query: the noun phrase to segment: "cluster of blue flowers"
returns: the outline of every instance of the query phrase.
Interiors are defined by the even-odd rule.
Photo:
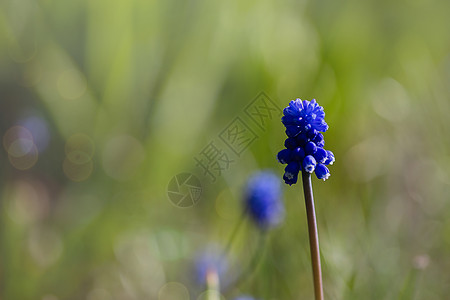
[[[246,211],[259,227],[264,230],[275,226],[279,224],[283,221],[285,213],[282,197],[281,183],[278,176],[271,171],[266,170],[254,173],[247,182],[244,197],[244,203]]]
[[[288,137],[285,141],[285,149],[279,152],[277,156],[279,162],[283,164],[287,164],[283,178],[286,184],[292,185],[297,182],[299,172],[303,170],[309,173],[315,172],[318,179],[326,180],[331,175],[326,165],[332,165],[335,159],[332,152],[323,148],[325,144],[323,136],[321,132],[328,130],[328,126],[324,119],[325,115],[323,108],[316,103],[315,98],[311,101],[297,99],[291,101],[288,106],[283,111],[284,116],[281,119],[286,128],[286,133]]]

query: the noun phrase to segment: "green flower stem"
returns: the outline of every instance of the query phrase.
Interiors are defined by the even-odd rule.
[[[258,269],[263,260],[264,255],[266,251],[266,247],[268,239],[268,233],[262,230],[259,234],[258,240],[259,240],[256,248],[256,252],[252,256],[249,263],[243,270],[237,278],[230,284],[229,288],[233,288],[235,289],[240,287],[250,279]],[[231,290],[229,289],[225,292],[227,293]]]
[[[320,255],[318,233],[315,212],[314,203],[311,180],[311,174],[302,170],[302,176],[303,186],[306,208],[309,237],[310,248],[312,265],[314,288],[315,298],[317,300],[324,300],[322,279],[321,270]]]
[[[221,258],[225,258],[225,256],[229,255],[229,251],[230,252],[234,241],[246,217],[247,212],[247,208],[245,208],[237,223],[234,228],[223,253],[223,257]]]

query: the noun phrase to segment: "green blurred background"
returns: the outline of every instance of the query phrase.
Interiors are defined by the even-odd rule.
[[[427,1],[328,1],[202,1],[106,1],[4,0],[0,2],[0,130],[3,146],[0,152],[0,300],[125,299],[199,299],[201,290],[193,285],[192,262],[197,253],[210,244],[224,245],[241,215],[242,188],[249,173],[269,167],[282,176],[283,168],[274,157],[283,148],[284,132],[278,115],[270,119],[262,130],[246,119],[245,108],[263,91],[280,109],[296,98],[315,99],[325,108],[329,131],[325,133],[326,146],[337,155],[328,182],[313,180],[318,218],[326,299],[448,299],[450,292],[450,139],[450,1]],[[285,223],[271,232],[263,260],[257,271],[238,289],[232,290],[227,299],[242,292],[264,299],[312,299],[313,292],[305,214],[301,186],[284,186],[284,200],[287,210]],[[240,156],[229,156],[235,161],[212,182],[196,164],[195,158],[212,141],[220,145],[220,134],[237,115],[248,122],[258,137]],[[168,181],[181,172],[192,172],[201,180],[202,194],[197,204],[189,208],[176,207],[167,196]],[[258,230],[247,221],[239,232],[230,257],[234,267],[245,264],[256,250]]]

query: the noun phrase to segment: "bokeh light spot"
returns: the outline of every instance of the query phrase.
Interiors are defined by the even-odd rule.
[[[413,264],[416,269],[423,270],[427,268],[429,266],[430,262],[430,257],[426,254],[422,254],[414,257],[413,262]]]
[[[34,145],[34,144],[33,140],[23,138],[19,138],[17,139],[11,143],[8,149],[8,154],[13,157],[18,158],[26,155],[33,149]]]
[[[74,152],[81,152],[85,153],[90,160],[93,156],[95,151],[95,147],[94,143],[90,137],[86,135],[81,133],[78,133],[73,135],[67,139],[65,146],[65,152],[67,157],[72,156],[73,151]]]
[[[79,150],[75,150],[67,154],[67,159],[71,162],[75,164],[84,164],[88,163],[91,159],[91,157],[85,152]]]
[[[114,252],[117,259],[120,263],[121,273],[120,278],[123,285],[142,292],[144,296],[138,298],[140,299],[156,299],[160,287],[166,282],[164,269],[161,263],[153,254],[148,238],[148,232],[142,231],[137,232],[130,232],[119,237],[114,247]]]
[[[16,62],[19,63],[24,63],[29,61],[33,59],[36,55],[37,51],[36,42],[34,41],[30,41],[26,47],[23,46],[18,44],[17,42],[8,44],[8,53],[11,59]]]
[[[133,137],[128,135],[123,135],[114,137],[108,141],[103,150],[103,168],[108,175],[117,180],[122,181],[131,179],[135,174],[139,166],[141,165],[145,158],[145,152],[143,147],[139,141]]]
[[[63,170],[66,175],[70,180],[78,182],[86,180],[91,174],[93,170],[93,163],[92,158],[95,151],[95,147],[93,142],[91,138],[83,133],[78,133],[73,135],[66,140],[65,149],[66,157],[63,163]]]
[[[400,83],[391,78],[386,78],[379,83],[377,87],[372,94],[372,104],[375,111],[382,117],[389,121],[394,122],[398,122],[402,121],[409,112],[410,108],[410,100],[407,92]]]
[[[63,246],[62,241],[59,234],[50,229],[34,228],[31,232],[28,241],[28,248],[32,257],[36,263],[42,267],[48,267],[57,261],[61,254]]]
[[[79,160],[84,160],[85,162],[81,163],[75,162],[68,158],[67,156],[63,163],[63,170],[67,177],[71,180],[76,182],[80,182],[85,180],[88,179],[91,174],[93,170],[93,161],[89,160],[85,161],[85,157]]]
[[[165,261],[173,261],[187,256],[189,251],[189,242],[186,238],[186,236],[175,230],[164,229],[157,231],[151,235],[150,239],[153,252],[160,260]]]
[[[18,224],[24,224],[22,225],[31,224],[42,219],[49,213],[49,196],[47,188],[42,184],[38,182],[25,180],[20,180],[11,185],[12,189],[7,198],[9,201],[7,209],[9,217]]]
[[[22,126],[13,126],[6,131],[3,137],[3,145],[6,151],[9,153],[11,145],[17,140],[19,139],[24,140],[28,140],[33,142],[33,136],[30,131],[26,128]]]
[[[34,166],[38,159],[38,150],[34,142],[33,136],[29,130],[24,127],[20,126],[13,126],[4,133],[3,140],[3,145],[8,154],[9,161],[15,168],[21,170],[25,170],[30,168]]]
[[[389,170],[385,166],[391,166],[392,155],[391,150],[389,147],[389,139],[385,136],[373,136],[366,139],[355,145],[349,149],[344,158],[346,168],[350,178],[355,181],[360,182],[367,182]]]
[[[161,300],[189,300],[190,298],[188,289],[182,284],[177,282],[169,282],[162,287],[159,292],[158,299]]]
[[[9,154],[8,157],[10,162],[16,169],[21,170],[26,170],[34,166],[38,160],[38,152],[37,148],[33,143],[31,150],[23,156],[15,157]]]

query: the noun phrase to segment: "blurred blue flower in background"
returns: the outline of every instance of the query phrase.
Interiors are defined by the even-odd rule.
[[[197,283],[204,286],[206,283],[207,276],[209,276],[212,274],[216,274],[218,278],[219,282],[223,282],[226,274],[228,270],[228,262],[223,252],[216,246],[210,246],[210,247],[201,252],[195,259],[195,278]]]
[[[298,99],[291,101],[288,106],[283,111],[284,116],[281,119],[286,128],[286,133],[288,137],[285,142],[286,149],[281,150],[277,156],[279,162],[283,164],[287,164],[283,178],[286,184],[292,185],[296,183],[298,179],[298,173],[303,170],[309,173],[315,172],[317,178],[325,180],[329,178],[330,174],[329,169],[324,165],[331,165],[334,161],[334,155],[331,151],[323,149],[325,144],[323,136],[321,132],[328,130],[328,126],[324,119],[325,115],[323,108],[317,104],[315,99],[310,101]]]
[[[252,175],[249,179],[246,186],[244,198],[245,204],[245,208],[247,212],[260,228],[265,229],[278,225],[279,223],[283,221],[285,212],[282,200],[281,183],[277,175],[271,171],[261,171]]]
[[[234,300],[258,300],[250,296],[245,295],[241,295],[241,296],[234,298]]]

